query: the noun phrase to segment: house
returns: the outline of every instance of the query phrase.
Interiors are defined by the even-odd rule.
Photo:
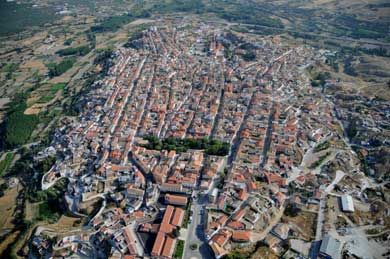
[[[211,241],[217,244],[221,247],[224,247],[225,245],[229,240],[232,235],[233,234],[229,231],[224,229],[220,229],[211,239]]]
[[[227,254],[227,251],[220,246],[216,243],[214,242],[210,242],[209,244],[214,253],[215,257],[216,258],[218,259],[223,257],[223,256]]]

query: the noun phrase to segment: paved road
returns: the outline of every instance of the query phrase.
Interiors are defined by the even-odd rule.
[[[204,234],[204,221],[205,205],[207,202],[207,195],[202,196],[194,201],[193,202],[191,209],[193,213],[192,216],[192,222],[188,225],[187,232],[187,237],[185,241],[185,245],[182,259],[183,258],[186,259],[196,258],[200,259],[201,258],[214,258],[208,245],[206,238]],[[191,244],[198,244],[198,249],[193,250],[190,248]]]
[[[322,229],[324,221],[324,211],[326,204],[326,198],[328,194],[332,191],[334,187],[344,176],[344,172],[340,170],[337,170],[336,173],[335,177],[331,183],[325,188],[321,195],[319,206],[318,216],[317,220],[316,235],[315,240],[317,240],[317,241],[322,239]]]
[[[322,192],[319,205],[318,217],[317,220],[316,233],[315,240],[317,241],[322,239],[322,230],[324,219],[324,211],[326,203],[326,193],[324,192]]]

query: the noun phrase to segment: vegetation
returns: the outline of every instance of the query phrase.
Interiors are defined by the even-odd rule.
[[[141,12],[143,13],[135,14],[126,14],[122,15],[112,16],[104,20],[99,24],[91,27],[91,31],[94,32],[98,33],[105,32],[112,32],[117,30],[123,26],[124,25],[133,21],[137,18],[144,18],[149,16],[150,15],[146,12]]]
[[[101,49],[97,50],[98,54],[95,58],[94,63],[95,64],[103,64],[108,60],[110,59],[113,54],[114,53],[112,49],[106,48],[108,49]]]
[[[358,75],[356,71],[352,65],[353,59],[353,57],[352,56],[348,56],[344,61],[344,73],[345,73],[351,76],[356,76]]]
[[[46,190],[40,190],[29,194],[28,197],[31,202],[45,202],[54,203],[52,204],[57,203],[56,207],[60,205],[59,200],[62,199],[64,193],[68,184],[68,180],[65,178],[58,180],[55,185]]]
[[[320,86],[324,86],[327,80],[331,77],[329,72],[320,72],[311,80],[311,84],[313,87]]]
[[[14,72],[18,69],[19,65],[15,63],[8,63],[6,64],[1,68],[1,72],[9,73],[13,73]]]
[[[256,59],[256,55],[254,51],[246,51],[242,56],[243,59],[248,62],[250,61],[254,61]]]
[[[50,201],[50,203],[48,202],[43,202],[38,205],[38,215],[36,219],[42,221],[47,221],[51,223],[53,223],[57,221],[60,217],[60,213],[56,210],[56,206],[53,201]]]
[[[370,229],[366,230],[366,233],[369,235],[376,235],[382,232],[380,231],[382,230],[378,229],[373,228],[375,229]]]
[[[4,157],[4,159],[0,161],[0,176],[2,176],[8,169],[11,164],[14,157],[14,154],[12,152],[8,152]]]
[[[55,53],[61,56],[66,56],[75,55],[84,56],[90,52],[91,50],[91,48],[87,45],[81,45],[83,46],[75,47],[71,47],[59,50]]]
[[[296,217],[299,213],[302,210],[296,206],[292,205],[293,204],[288,204],[286,207],[285,212],[284,210],[284,215],[291,217]]]
[[[328,141],[324,141],[326,142],[323,142],[319,144],[314,148],[314,152],[320,152],[320,151],[328,149],[330,146],[330,142]]]
[[[350,140],[351,140],[356,136],[358,132],[358,128],[356,127],[358,127],[357,122],[356,120],[351,120],[346,130],[347,135]]]
[[[1,184],[0,185],[0,197],[4,196],[5,189],[6,191],[8,187],[7,183],[3,183]]]
[[[334,24],[335,28],[339,30],[341,36],[343,34],[355,38],[381,38],[385,37],[388,29],[387,24],[375,21],[367,21],[359,20],[353,16],[344,14],[336,17],[334,21],[338,24]]]
[[[319,166],[331,153],[332,152],[326,152],[326,153],[318,158],[319,159],[308,167],[311,169],[313,169]]]
[[[12,63],[8,63],[6,64],[2,67],[0,71],[6,73],[6,78],[7,80],[11,79],[14,72],[18,69],[19,65],[20,64]]]
[[[366,158],[363,154],[363,150],[359,147],[354,145],[352,145],[353,150],[356,152],[357,156],[360,161],[361,169],[368,177],[369,174],[369,168],[368,163]]]
[[[178,240],[175,250],[173,257],[173,258],[177,259],[181,259],[183,257],[184,247],[185,242],[182,240]]]
[[[74,39],[66,39],[63,44],[66,46],[70,46],[72,44],[73,40]]]
[[[182,226],[183,228],[187,228],[191,214],[192,213],[191,208],[191,202],[188,202],[186,206],[185,213],[183,220]]]
[[[230,144],[226,142],[222,142],[218,140],[211,139],[205,138],[199,139],[185,138],[187,139],[172,138],[168,138],[161,140],[155,136],[147,136],[143,138],[149,142],[143,146],[148,149],[159,150],[170,150],[168,151],[174,150],[177,152],[185,152],[189,149],[200,149],[205,150],[205,153],[209,155],[225,156],[229,154]]]
[[[52,77],[58,76],[64,73],[72,67],[76,61],[76,59],[72,57],[71,57],[63,59],[59,64],[53,63],[48,64],[49,72],[49,76]]]
[[[41,26],[47,23],[51,22],[55,20],[57,16],[54,10],[50,8],[46,7],[33,7],[31,3],[27,4],[14,1],[6,1],[2,0],[0,3],[0,34],[2,36],[20,32],[24,30],[30,26]]]
[[[184,0],[175,0],[171,1],[159,1],[146,11],[156,13],[171,13],[180,12],[200,14],[207,13],[213,13],[221,18],[232,22],[253,24],[272,27],[283,28],[283,25],[280,19],[271,17],[269,10],[265,10],[265,6],[270,4],[262,3],[261,7],[253,3],[237,1],[224,1],[218,0],[214,1],[210,1],[206,3],[198,1]]]
[[[66,85],[66,83],[59,83],[52,85],[50,89],[47,94],[41,97],[38,101],[38,103],[46,103],[52,100],[55,96],[58,91],[61,90],[63,91],[65,89]]]
[[[26,143],[29,139],[32,133],[39,121],[38,115],[27,115],[23,113],[27,107],[26,103],[27,95],[26,93],[21,93],[16,96],[12,102],[8,111],[7,117],[4,123],[4,129],[3,142],[7,148],[13,148]]]
[[[194,243],[190,245],[190,249],[192,250],[196,250],[198,247],[199,246],[195,243]]]
[[[255,251],[246,251],[246,252],[238,250],[234,250],[232,251],[228,254],[226,255],[226,259],[243,259],[250,258],[251,254]]]

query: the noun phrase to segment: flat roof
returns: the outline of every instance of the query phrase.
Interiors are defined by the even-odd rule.
[[[326,235],[323,239],[320,248],[320,253],[330,256],[333,259],[337,259],[341,258],[340,249],[340,245],[341,245],[340,241],[336,239],[329,235]]]
[[[349,195],[343,195],[342,197],[341,195],[341,200],[342,210],[348,212],[353,212],[354,210],[353,200],[351,196]]]

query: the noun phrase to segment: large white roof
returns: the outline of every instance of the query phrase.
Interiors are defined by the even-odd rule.
[[[353,199],[352,198],[350,195],[345,195],[341,196],[341,201],[342,209],[343,211],[352,212],[354,211]]]

